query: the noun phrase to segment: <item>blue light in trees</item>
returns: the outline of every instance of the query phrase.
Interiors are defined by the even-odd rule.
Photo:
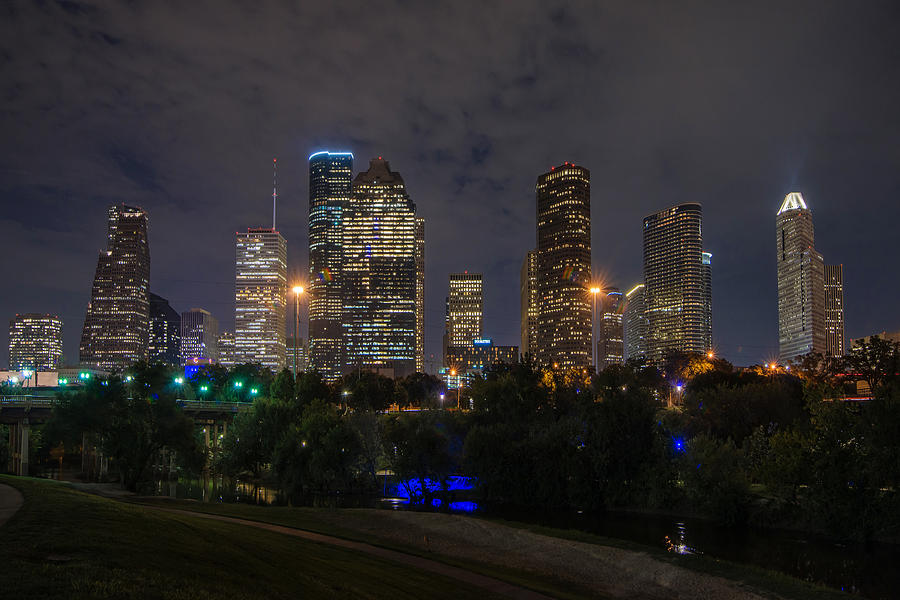
[[[673,446],[676,452],[681,452],[685,450],[684,441],[682,438],[674,438],[673,442]]]

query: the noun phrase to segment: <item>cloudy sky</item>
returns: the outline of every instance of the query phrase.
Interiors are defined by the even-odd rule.
[[[105,208],[116,201],[137,204],[150,212],[151,288],[179,310],[202,306],[233,328],[234,232],[271,222],[271,158],[279,157],[279,228],[288,240],[291,277],[303,278],[307,261],[308,154],[319,149],[350,150],[356,155],[355,171],[365,170],[369,158],[382,154],[401,175],[426,222],[426,350],[438,359],[448,272],[462,270],[485,272],[485,334],[503,344],[519,344],[519,267],[535,236],[534,180],[551,166],[572,160],[592,171],[593,266],[607,284],[627,288],[641,279],[641,217],[685,200],[704,204],[704,246],[713,253],[714,341],[720,353],[738,364],[758,363],[777,352],[774,214],[787,191],[802,191],[814,213],[817,246],[829,263],[844,263],[847,334],[853,336],[900,328],[897,225],[900,221],[900,6],[891,2],[526,2],[212,2],[3,2],[0,6],[0,237],[4,267],[0,316],[47,311],[63,316],[67,362],[74,363],[98,252],[105,244]],[[7,348],[7,328],[1,327],[0,346]]]

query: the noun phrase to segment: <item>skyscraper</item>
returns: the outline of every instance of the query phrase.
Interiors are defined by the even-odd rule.
[[[687,203],[672,207],[643,218],[644,297],[649,328],[648,347],[648,360],[654,364],[660,364],[670,352],[690,352],[705,353],[711,349],[711,307],[708,301],[712,296],[708,285],[709,265],[704,265],[702,234],[702,209],[699,203]]]
[[[277,372],[284,368],[286,361],[285,331],[287,296],[287,253],[285,240],[275,228],[251,228],[245,233],[236,233],[235,339],[235,360],[240,363],[258,363]]]
[[[843,288],[842,265],[824,265],[825,315],[826,354],[835,357],[840,357],[844,355],[846,350],[844,332]]]
[[[450,273],[449,278],[449,295],[447,301],[447,330],[449,346],[467,346],[472,344],[475,339],[483,338],[483,277],[481,273],[471,273],[467,271],[463,273]]]
[[[157,362],[175,366],[181,364],[181,318],[178,312],[173,309],[167,300],[155,294],[149,293],[149,315],[150,321],[149,328],[148,361],[152,363]]]
[[[309,368],[320,372],[326,380],[333,381],[339,378],[343,369],[342,282],[344,211],[350,199],[353,163],[353,153],[321,151],[309,156],[309,338]]]
[[[703,295],[704,309],[704,329],[706,334],[705,347],[709,350],[713,349],[712,338],[712,293],[711,268],[712,254],[708,252],[702,252]]]
[[[217,344],[218,348],[218,364],[229,369],[237,364],[236,358],[235,341],[234,334],[231,332],[224,331],[220,333]]]
[[[82,365],[108,369],[124,369],[137,361],[147,359],[149,336],[149,278],[150,260],[147,233],[147,213],[142,209],[121,204],[108,208],[107,250],[100,252],[80,343],[80,361]]]
[[[57,371],[61,365],[62,351],[62,321],[59,316],[50,314],[27,313],[16,315],[9,323],[9,368],[14,371],[28,370],[33,372],[42,371]]]
[[[184,364],[193,359],[218,361],[219,357],[218,347],[219,333],[218,320],[207,311],[201,308],[193,308],[181,313],[181,357]]]
[[[648,353],[648,344],[649,326],[646,314],[646,305],[644,297],[645,284],[638,284],[625,294],[624,331],[624,359],[642,361],[646,360]]]
[[[779,327],[779,350],[780,360],[785,362],[812,352],[825,353],[825,305],[824,262],[822,256],[815,250],[812,215],[800,193],[793,192],[786,195],[776,218],[777,275]]]
[[[425,222],[424,217],[416,217],[416,350],[415,363],[416,372],[424,373],[424,358],[425,348],[424,344],[425,314]]]
[[[623,293],[616,288],[612,288],[604,291],[601,301],[600,318],[597,347],[597,371],[602,370],[611,365],[624,363],[624,331],[623,314],[625,306],[625,299]]]
[[[592,317],[590,291],[591,268],[590,173],[586,168],[566,163],[538,177],[536,187],[537,213],[537,277],[539,302],[537,332],[537,361],[546,366],[554,365],[560,368],[586,368],[592,364]]]
[[[343,215],[343,317],[345,349],[345,371],[350,372],[357,369],[383,370],[399,377],[415,371],[417,366],[417,230],[416,207],[407,194],[404,182],[399,173],[391,171],[389,163],[379,157],[370,161],[369,170],[358,174],[353,182],[353,192]]]
[[[523,357],[528,354],[534,355],[536,348],[538,309],[537,266],[537,253],[534,249],[527,252],[520,271],[520,346]]]

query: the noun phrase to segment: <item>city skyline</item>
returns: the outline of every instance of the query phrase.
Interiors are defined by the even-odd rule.
[[[850,12],[839,3],[821,2],[812,23],[800,4],[759,17],[663,7],[652,24],[632,8],[521,6],[475,24],[464,6],[450,11],[428,57],[407,52],[417,21],[434,17],[427,6],[401,12],[377,42],[359,35],[332,51],[333,70],[312,59],[324,44],[323,30],[360,28],[326,7],[314,15],[264,15],[271,30],[223,2],[218,32],[188,12],[161,16],[155,7],[134,8],[161,20],[152,31],[135,28],[126,8],[98,8],[92,17],[54,5],[23,7],[4,21],[5,81],[10,91],[0,165],[7,212],[0,231],[17,253],[19,285],[0,300],[0,314],[39,312],[61,314],[67,362],[74,362],[90,279],[104,233],[96,215],[118,201],[142,207],[151,215],[152,289],[179,310],[203,305],[232,331],[233,232],[259,222],[269,209],[270,158],[279,156],[279,226],[288,242],[289,282],[306,279],[307,156],[324,148],[348,149],[363,160],[386,154],[401,170],[429,224],[425,286],[426,355],[440,356],[446,274],[467,269],[484,273],[492,283],[483,314],[497,344],[519,344],[518,274],[535,227],[530,206],[535,175],[568,159],[592,170],[592,226],[594,269],[606,283],[624,290],[640,280],[640,217],[672,204],[697,201],[704,205],[704,245],[715,257],[715,348],[735,364],[758,363],[777,356],[776,286],[771,248],[772,206],[789,191],[800,190],[816,210],[816,228],[830,233],[816,248],[844,264],[846,339],[900,327],[890,299],[897,294],[894,278],[871,265],[871,257],[890,254],[891,224],[898,221],[897,126],[891,116],[897,89],[892,9],[871,5]],[[357,68],[373,54],[392,62],[411,84]],[[165,23],[190,22],[203,54],[172,39]],[[237,67],[220,82],[209,57],[224,55]],[[223,43],[249,26],[253,32],[246,46]],[[670,36],[672,22],[699,44],[686,45]],[[136,71],[157,72],[155,87],[135,76]],[[305,81],[327,81],[315,94],[307,94]],[[356,80],[332,78],[338,72],[356,73]],[[43,47],[49,37],[60,50],[52,54]],[[836,26],[846,44],[832,45]],[[73,65],[56,56],[79,56]]]

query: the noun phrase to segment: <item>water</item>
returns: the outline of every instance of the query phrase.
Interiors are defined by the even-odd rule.
[[[803,580],[822,584],[867,598],[878,599],[895,598],[900,587],[900,546],[880,543],[857,544],[840,542],[807,534],[781,531],[726,527],[702,520],[622,512],[599,514],[558,512],[553,513],[481,507],[469,497],[471,481],[461,478],[452,485],[454,491],[448,508],[438,498],[432,501],[431,509],[476,514],[567,529],[574,529],[662,549],[679,554],[700,554],[737,563],[753,565],[785,573]],[[199,480],[161,481],[156,484],[156,494],[178,498],[188,498],[206,502],[276,504],[283,502],[275,490],[242,482],[232,482],[220,476]],[[405,510],[411,508],[404,486],[385,482],[383,497],[349,495],[312,497],[309,504],[316,506],[343,507],[363,507]]]

